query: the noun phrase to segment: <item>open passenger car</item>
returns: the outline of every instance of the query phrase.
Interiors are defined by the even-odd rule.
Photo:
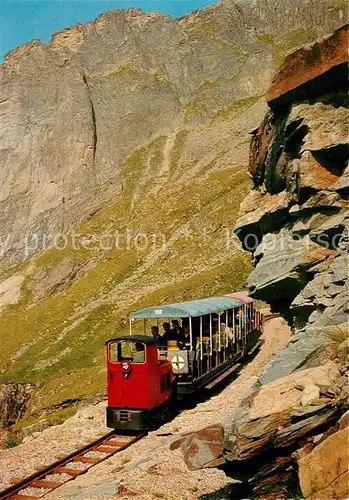
[[[255,301],[242,292],[222,296],[146,308],[130,314],[130,335],[107,341],[108,392],[107,425],[114,428],[139,429],[151,428],[152,416],[168,405],[175,397],[190,394],[213,385],[215,380],[222,378],[241,357],[256,343],[261,333],[263,320],[262,316],[255,306]],[[174,319],[180,320],[185,331],[185,342],[169,341],[166,346],[157,345],[157,340],[147,335],[147,322],[157,325],[161,322]],[[142,336],[138,333],[143,329]]]

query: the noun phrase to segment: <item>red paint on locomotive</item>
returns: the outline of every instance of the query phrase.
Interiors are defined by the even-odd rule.
[[[171,399],[173,384],[173,373],[171,361],[158,359],[157,344],[153,338],[144,336],[131,336],[107,341],[107,363],[108,397],[108,410],[111,420],[120,421],[120,410],[131,410],[128,415],[128,423],[121,424],[125,428],[132,428],[132,420],[136,414],[131,411],[136,410],[137,418],[143,418],[144,414],[149,415],[154,410],[162,406]],[[142,346],[143,350],[137,352],[131,350],[136,346]],[[135,358],[141,352],[140,358],[136,362]],[[136,356],[131,356],[134,352]]]

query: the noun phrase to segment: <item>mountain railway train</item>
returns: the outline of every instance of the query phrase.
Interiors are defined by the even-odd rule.
[[[203,389],[210,389],[233,372],[235,365],[257,342],[262,332],[263,318],[255,306],[255,301],[242,292],[222,296],[146,308],[130,314],[130,335],[112,339],[106,342],[108,402],[107,411],[107,426],[118,430],[148,430],[154,427],[159,418],[176,404],[177,398],[196,393]],[[160,336],[156,337],[146,335],[148,319],[156,323],[155,331],[157,331],[159,320],[166,320],[163,328],[170,326],[167,320],[172,320],[178,329],[166,343]],[[143,321],[143,334],[133,334],[134,323]]]

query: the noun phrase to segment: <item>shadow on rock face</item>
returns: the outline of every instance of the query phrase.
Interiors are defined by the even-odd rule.
[[[244,483],[232,483],[227,485],[223,488],[211,493],[202,495],[199,498],[198,496],[199,500],[234,500],[247,499],[252,498],[253,494],[251,489],[248,484]]]

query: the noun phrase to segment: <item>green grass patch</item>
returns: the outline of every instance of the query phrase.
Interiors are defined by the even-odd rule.
[[[77,410],[76,406],[67,406],[67,407],[58,409],[51,412],[43,415],[34,415],[26,416],[19,422],[13,425],[10,430],[16,436],[23,435],[24,430],[29,427],[33,427],[35,433],[35,425],[39,428],[41,422],[45,424],[45,427],[62,424],[66,420],[70,418],[76,414]]]
[[[275,41],[274,56],[276,63],[280,66],[283,62],[286,55],[308,43],[313,42],[316,37],[313,29],[309,29],[299,28],[276,38]]]
[[[154,75],[154,79],[156,84],[160,86],[161,86],[168,83],[168,80],[164,73],[162,74],[158,72],[155,72]]]
[[[189,136],[190,134],[188,130],[182,129],[177,133],[173,147],[170,153],[170,169],[172,175],[176,170],[178,170],[178,165]]]
[[[235,116],[243,111],[245,111],[256,103],[263,96],[252,96],[250,97],[234,101],[231,105],[217,112],[214,116],[212,120],[213,124],[216,121],[226,121],[230,120]]]
[[[139,75],[139,71],[141,71],[132,63],[124,63],[116,68],[99,75],[99,76],[104,78],[113,77],[126,76],[131,77],[135,77]]]
[[[257,37],[258,42],[263,43],[261,44],[272,45],[274,42],[274,38],[272,35],[266,34],[262,34]]]
[[[19,436],[14,433],[10,432],[8,432],[4,442],[4,448],[7,449],[13,448],[16,447],[21,444],[21,440]]]
[[[0,283],[4,281],[9,278],[15,274],[19,273],[20,274],[24,271],[29,264],[28,261],[23,261],[25,262],[19,263],[19,264],[4,268],[0,268]]]

